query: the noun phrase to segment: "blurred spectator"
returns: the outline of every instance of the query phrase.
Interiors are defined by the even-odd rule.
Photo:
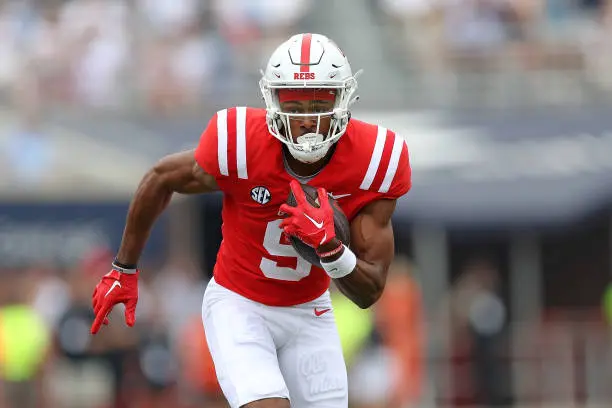
[[[151,289],[158,300],[156,303],[159,310],[159,317],[168,331],[172,342],[176,344],[185,325],[192,320],[193,316],[201,317],[201,306],[206,284],[201,278],[199,272],[191,261],[187,257],[177,256],[172,259],[156,274],[151,283]]]
[[[168,329],[163,318],[159,312],[159,305],[155,303],[146,320],[138,322],[139,332],[138,357],[139,369],[145,381],[143,403],[151,408],[171,406],[178,377],[178,362],[171,343]]]
[[[28,300],[31,289],[31,276],[23,271],[16,271],[8,275],[4,274],[3,279],[0,312],[0,378],[2,382],[1,386],[4,390],[4,396],[0,395],[0,406],[10,408],[37,408],[43,403],[41,392],[41,378],[48,355],[49,349],[49,330],[33,307],[28,304]]]
[[[504,368],[501,363],[501,358],[503,354],[503,336],[507,322],[507,309],[499,293],[500,288],[499,273],[492,262],[485,258],[475,258],[464,265],[463,272],[454,286],[450,308],[453,318],[452,322],[456,329],[459,338],[466,340],[473,360],[472,383],[476,393],[477,402],[486,406],[503,406],[509,403],[507,386]]]
[[[255,2],[247,0],[213,0],[212,5],[213,16],[219,27],[219,33],[224,41],[228,46],[230,65],[237,77],[251,81],[258,76],[259,69],[263,67],[271,51],[283,41],[287,40],[291,35],[296,33],[298,25],[305,15],[312,3],[312,0],[296,0],[292,1],[276,0],[263,0]],[[247,82],[246,86],[252,86]],[[233,88],[229,90],[241,89]]]
[[[405,408],[421,406],[424,381],[424,332],[420,288],[412,276],[412,267],[409,261],[402,257],[397,257],[390,268],[386,287],[383,295],[376,305],[373,320],[376,332],[376,336],[370,336],[367,343],[363,344],[357,355],[353,356],[354,363],[350,367],[350,395],[355,407],[363,408],[392,407]],[[338,320],[338,309],[334,303],[336,316]]]
[[[331,298],[344,356],[347,366],[350,368],[354,361],[368,344],[372,336],[373,328],[372,315],[372,311],[359,308],[336,288],[332,286],[331,293]]]
[[[177,357],[179,363],[181,367],[181,390],[184,395],[184,400],[193,403],[194,407],[203,406],[214,408],[226,407],[226,403],[216,376],[214,364],[207,345],[206,338],[203,328],[201,316],[197,315],[189,319],[182,328],[179,339],[176,345]]]
[[[41,266],[39,267],[33,267],[30,275],[32,279],[36,283],[33,289],[31,302],[33,307],[40,316],[50,331],[56,330],[60,318],[64,313],[70,303],[70,290],[61,272],[53,268]]]
[[[445,42],[447,46],[449,61],[453,69],[466,74],[486,72],[497,73],[510,73],[523,72],[530,57],[530,50],[527,45],[532,40],[529,24],[532,17],[530,8],[525,6],[523,0],[447,0],[445,12]],[[491,91],[495,89],[496,84],[492,84]],[[538,1],[532,0],[532,5]]]
[[[450,48],[458,51],[479,53],[494,52],[502,48],[508,38],[508,34],[505,24],[505,14],[509,8],[506,0],[455,0],[448,3],[446,10],[446,38]]]
[[[394,390],[394,385],[399,374],[397,368],[397,364],[389,350],[383,347],[369,347],[357,356],[355,364],[349,375],[349,394],[351,406],[357,408],[383,408],[392,407],[390,397]]]
[[[377,404],[380,400],[381,385],[387,380],[387,372],[380,372],[381,366],[377,362],[378,355],[374,355],[371,351],[374,332],[373,313],[370,309],[362,310],[339,291],[333,284],[330,290],[333,309],[349,377],[349,391],[350,405],[359,408],[367,408],[369,403]],[[373,378],[378,378],[378,381],[373,381]]]
[[[589,79],[594,83],[609,91],[612,90],[612,75],[609,74],[612,72],[612,41],[609,40],[612,38],[612,1],[604,4],[597,3],[599,14],[594,17],[595,24],[590,32],[586,35],[585,44],[585,62]]]
[[[5,89],[10,88],[18,77],[22,55],[19,50],[22,43],[23,27],[26,23],[29,10],[26,2],[4,2],[0,7],[0,89]]]
[[[144,29],[140,34],[139,43],[143,50],[139,56],[140,62],[134,74],[142,77],[140,84],[144,92],[147,105],[155,111],[172,113],[196,109],[202,104],[203,99],[211,90],[211,78],[217,68],[217,53],[210,31],[207,8],[204,3],[188,0],[170,3],[156,0],[141,0],[137,2]]]
[[[397,375],[390,391],[391,406],[408,408],[420,406],[425,381],[424,360],[426,354],[425,345],[424,320],[420,286],[416,281],[413,275],[413,265],[406,259],[397,256],[389,271],[387,285],[384,293],[376,307],[376,324],[382,340],[384,347],[388,349],[391,356],[397,365]]]
[[[33,11],[32,20],[24,36],[24,51],[23,68],[20,81],[24,84],[21,88],[28,88],[29,103],[37,103],[50,104],[60,102],[70,102],[74,96],[71,81],[71,72],[75,54],[79,53],[83,46],[88,40],[89,33],[83,32],[80,36],[74,37],[65,28],[62,18],[62,0],[51,0],[43,3],[37,3],[37,8]]]
[[[202,10],[207,1],[200,2],[196,0],[176,0],[172,2],[168,2],[164,0],[135,0],[136,8],[145,20],[147,31],[166,36],[171,36],[185,29],[185,27],[194,26],[198,24]]]
[[[141,84],[144,90],[147,106],[155,112],[164,113],[177,113],[183,111],[191,111],[201,105],[205,96],[210,92],[211,82],[211,77],[216,67],[216,58],[212,40],[201,34],[201,20],[169,35],[156,34],[152,42],[147,44],[142,58]]]
[[[77,101],[93,106],[108,107],[116,106],[123,98],[123,89],[119,82],[126,67],[131,40],[128,30],[130,22],[129,10],[124,0],[80,0],[66,3],[61,12],[61,27],[65,36],[71,44],[66,45],[73,47],[72,64],[75,97]]]
[[[444,68],[444,34],[443,30],[444,14],[443,3],[439,0],[379,0],[380,6],[390,19],[399,26],[399,33],[408,61],[409,69],[433,80],[440,80],[440,76]]]

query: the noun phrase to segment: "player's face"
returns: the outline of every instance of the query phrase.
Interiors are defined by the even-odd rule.
[[[281,111],[286,113],[303,114],[308,114],[312,112],[313,116],[308,116],[290,117],[289,124],[293,141],[296,142],[298,137],[310,133],[318,133],[323,135],[327,135],[330,129],[331,119],[331,115],[319,116],[315,114],[330,112],[334,109],[334,101],[320,100],[301,100],[297,101],[288,101],[281,103]]]

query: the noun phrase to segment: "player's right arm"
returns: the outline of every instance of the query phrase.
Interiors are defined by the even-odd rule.
[[[196,149],[170,155],[163,158],[146,173],[139,185],[131,202],[121,244],[110,272],[106,274],[96,286],[92,299],[95,318],[90,331],[94,334],[98,332],[102,324],[108,324],[108,314],[117,303],[124,303],[126,323],[132,327],[135,322],[135,312],[138,299],[138,262],[154,223],[168,205],[174,193],[191,194],[203,193],[219,190],[217,179],[222,176],[227,164],[227,152],[222,148],[227,140],[227,129],[218,132],[219,123],[224,124],[225,117],[216,114],[211,120],[202,135]],[[219,132],[224,136],[219,142]]]
[[[92,301],[95,317],[91,329],[91,334],[96,334],[102,325],[109,323],[107,316],[117,303],[124,303],[126,323],[130,326],[135,325],[135,312],[138,299],[138,261],[155,221],[168,205],[173,193],[192,194],[210,192],[218,189],[215,178],[202,169],[196,162],[194,150],[169,155],[163,158],[147,172],[141,181],[131,202],[120,248],[110,272],[106,274],[96,286],[92,297]]]
[[[169,155],[163,158],[145,174],[138,187],[130,205],[121,245],[116,258],[119,263],[130,266],[137,264],[154,223],[167,206],[174,193],[187,194],[196,194],[217,191],[218,187],[214,176],[210,175],[197,164],[194,155],[194,149]]]

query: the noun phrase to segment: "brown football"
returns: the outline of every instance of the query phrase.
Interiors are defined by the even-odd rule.
[[[329,197],[330,203],[334,212],[334,222],[336,237],[348,247],[350,243],[350,224],[347,218],[337,203],[333,198]],[[290,240],[293,247],[299,256],[316,266],[321,267],[320,260],[314,249],[303,242],[296,237],[291,236]],[[314,206],[319,207],[319,203],[317,189],[307,184],[300,184],[308,202]],[[290,192],[286,202],[289,206],[295,207],[297,203],[292,191]]]

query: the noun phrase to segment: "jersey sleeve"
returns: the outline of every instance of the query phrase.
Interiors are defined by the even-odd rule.
[[[238,107],[220,110],[213,116],[200,138],[199,144],[195,150],[195,159],[197,163],[203,170],[212,175],[219,181],[225,181],[241,179],[247,179],[247,146],[246,137],[247,109],[243,107]]]
[[[368,156],[364,156],[362,172],[363,178],[360,185],[360,189],[369,191],[381,198],[396,199],[407,193],[411,187],[411,170],[409,160],[408,146],[404,138],[396,133],[381,126],[379,126],[367,134],[376,136],[366,138],[364,153]]]
[[[215,114],[211,119],[200,137],[199,143],[195,150],[195,159],[198,165],[207,173],[218,179],[221,175],[221,170],[219,165],[218,144],[218,134],[217,130],[218,114]]]
[[[391,178],[388,184],[388,190],[385,191],[387,185],[383,182],[381,192],[384,198],[396,199],[406,194],[410,189],[412,185],[410,164],[408,147],[406,141],[402,138],[401,147],[401,150],[395,171],[391,171]],[[392,157],[389,165],[392,166],[394,162]],[[398,138],[402,137],[397,135],[394,136]],[[394,170],[391,167],[390,170]]]

